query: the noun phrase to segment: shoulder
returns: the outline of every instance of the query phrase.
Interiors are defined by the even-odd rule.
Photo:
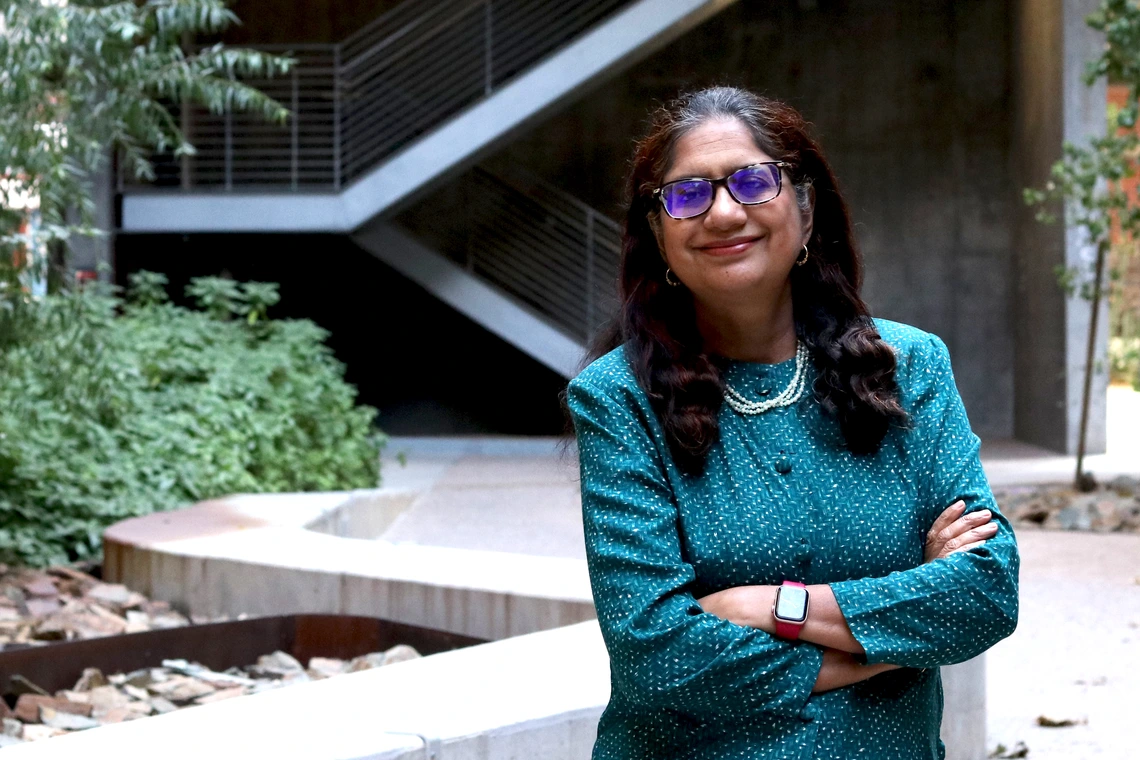
[[[571,391],[588,389],[596,392],[600,392],[613,398],[617,398],[630,391],[638,388],[638,384],[631,368],[623,344],[593,361],[568,383]]]
[[[620,346],[593,361],[569,382],[566,395],[568,411],[575,421],[582,416],[639,419],[643,425],[652,425],[651,404],[637,380],[626,354],[625,346]],[[614,418],[610,424],[617,423]]]
[[[946,394],[955,388],[949,352],[943,340],[935,334],[907,324],[876,318],[874,323],[884,341],[895,351],[897,358],[896,381],[902,393],[905,408],[916,400]]]
[[[946,350],[944,342],[935,334],[910,325],[880,318],[874,318],[873,322],[879,333],[882,340],[894,349],[901,362],[918,358],[930,358],[935,354]]]

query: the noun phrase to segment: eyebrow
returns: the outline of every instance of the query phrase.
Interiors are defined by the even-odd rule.
[[[684,180],[699,179],[723,179],[742,169],[759,164],[777,162],[776,158],[766,160],[754,161],[740,165],[719,177],[711,177],[707,175],[695,174],[684,174],[673,179],[662,179],[662,185]]]

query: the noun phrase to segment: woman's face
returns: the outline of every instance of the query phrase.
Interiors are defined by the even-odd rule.
[[[788,286],[791,268],[811,234],[811,216],[800,212],[789,176],[783,170],[780,194],[772,201],[750,206],[738,203],[723,184],[716,187],[712,206],[702,215],[686,219],[673,219],[660,208],[655,229],[660,247],[673,275],[691,290],[698,302],[727,305],[736,298],[772,297]],[[735,118],[708,121],[683,135],[675,145],[673,161],[661,184],[689,177],[722,178],[749,164],[775,160],[758,147],[746,127]]]

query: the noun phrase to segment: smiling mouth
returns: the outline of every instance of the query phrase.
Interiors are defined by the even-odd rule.
[[[752,237],[720,242],[700,247],[697,249],[713,255],[728,255],[742,252],[747,249],[759,239],[759,237]]]

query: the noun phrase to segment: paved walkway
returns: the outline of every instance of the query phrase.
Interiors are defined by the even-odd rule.
[[[1033,760],[1140,759],[1140,536],[1049,532],[1025,529],[1018,534],[1022,558],[1020,622],[1016,633],[987,654],[988,748],[1025,742]],[[430,492],[399,518],[383,536],[386,540],[565,557],[584,558],[576,461],[553,439],[394,439],[388,451],[408,454],[406,467],[389,460],[384,472],[385,486],[431,486]],[[983,460],[992,486],[1071,481],[1076,460],[1015,442],[987,441],[983,446]],[[1140,475],[1140,393],[1112,387],[1109,398],[1108,453],[1088,458],[1086,467],[1104,480],[1121,473]],[[1076,720],[1079,724],[1066,728],[1042,728],[1035,724],[1040,715],[1056,720]]]
[[[1020,740],[1028,746],[1030,760],[1140,759],[1140,536],[1022,530],[1018,535],[1021,558],[1019,626],[1012,636],[996,645],[987,655],[987,704],[989,749],[1000,743],[1012,748]],[[1063,728],[1038,727],[1039,715],[1055,720],[1075,720],[1079,725]]]

